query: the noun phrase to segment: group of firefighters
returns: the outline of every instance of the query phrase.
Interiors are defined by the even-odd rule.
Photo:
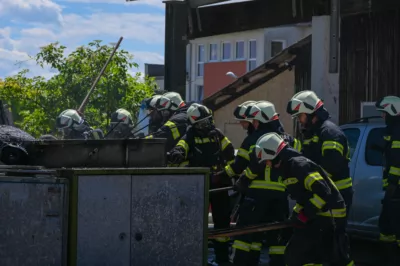
[[[154,128],[146,138],[167,138],[167,154],[169,167],[206,167],[211,169],[210,189],[232,186],[241,196],[236,226],[246,226],[270,222],[291,221],[294,227],[261,233],[249,234],[235,237],[230,254],[230,238],[222,237],[214,240],[215,262],[219,265],[251,266],[259,264],[261,248],[264,242],[269,248],[270,266],[330,265],[347,266],[354,265],[346,232],[347,218],[352,205],[353,190],[349,167],[350,152],[346,136],[340,128],[329,120],[330,116],[321,99],[312,91],[303,91],[294,95],[289,102],[286,111],[301,124],[302,141],[291,136],[285,132],[273,103],[266,101],[247,101],[236,107],[233,114],[247,134],[236,154],[233,145],[220,129],[216,128],[211,109],[197,103],[186,103],[178,93],[172,92],[154,96],[147,100],[148,115],[155,121],[159,121],[159,127]],[[387,243],[388,261],[381,265],[400,265],[400,97],[388,96],[376,102],[377,111],[381,111],[387,125],[385,136],[380,147],[366,147],[382,151],[385,161],[383,176],[383,187],[385,191],[379,223],[381,241]],[[75,110],[66,110],[57,118],[57,126],[66,135],[90,138],[128,138],[132,132],[132,117],[128,111],[120,108],[112,115],[110,129],[105,137],[101,131],[93,130]],[[232,207],[228,190],[210,194],[214,229],[230,228]],[[289,210],[289,197],[296,202],[293,212]]]

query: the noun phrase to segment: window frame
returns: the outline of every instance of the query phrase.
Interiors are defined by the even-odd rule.
[[[378,130],[382,132],[382,139],[383,139],[385,128],[383,127],[376,127],[369,130],[368,133],[365,143],[366,147],[365,148],[364,157],[365,161],[368,166],[376,167],[380,167],[384,166],[383,153],[382,155],[381,164],[372,164],[369,159],[370,159],[368,155],[367,157],[368,152],[372,152],[370,151],[376,152],[380,152],[372,149],[369,149],[368,146],[370,146],[371,142],[370,143],[371,132],[375,131],[373,130]]]
[[[198,84],[196,84],[196,99],[198,102],[202,102],[204,98],[204,85]],[[200,93],[200,87],[201,89],[201,94],[202,98],[200,100],[200,95],[199,91]]]
[[[287,47],[287,41],[283,39],[272,39],[270,42],[270,56],[272,59],[275,55],[273,57],[272,52],[272,43],[274,42],[278,42],[282,43],[282,49],[281,51],[285,50]],[[278,55],[280,53],[279,51]]]
[[[358,145],[358,144],[360,141],[361,136],[362,138],[361,133],[361,129],[356,127],[350,127],[346,128],[342,129],[342,130],[346,137],[348,142],[348,147],[350,150],[350,160],[352,160],[355,153],[357,149]],[[347,136],[346,131],[350,131],[351,130],[357,130],[358,132],[358,136],[356,144],[354,148],[354,150],[352,154],[351,152],[351,148],[350,144],[349,139]]]
[[[235,52],[234,59],[237,60],[242,60],[246,59],[246,44],[245,40],[238,40],[236,41],[235,42],[235,47],[234,54]],[[238,51],[237,46],[238,43],[243,43],[243,57],[238,57],[237,54],[238,54],[237,51]]]
[[[248,71],[251,71],[257,68],[257,40],[255,39],[249,39],[248,43],[248,47],[247,51],[248,53],[248,57],[247,62],[248,60],[247,67]],[[255,58],[252,58],[251,55],[251,42],[255,42],[256,47],[255,50]],[[255,62],[255,67],[251,69],[250,66],[250,62]]]
[[[221,44],[221,61],[231,61],[232,59],[232,43],[228,41],[223,41]],[[224,46],[225,44],[229,44],[230,48],[229,54],[229,58],[227,59],[224,58]]]
[[[204,59],[206,52],[205,45],[203,44],[197,44],[196,55],[196,77],[204,77],[204,71],[205,57]],[[204,50],[203,57],[202,61],[199,61],[199,55],[200,47],[203,47]],[[201,76],[199,73],[200,68],[199,66],[201,65],[203,69],[202,74]]]
[[[219,59],[219,54],[218,43],[210,43],[209,46],[209,51],[208,55],[209,53],[208,61],[211,62],[217,62]],[[212,59],[211,57],[212,53],[212,45],[216,45],[216,59]]]

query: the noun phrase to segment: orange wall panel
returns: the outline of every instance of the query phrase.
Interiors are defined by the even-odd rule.
[[[230,62],[218,62],[206,63],[204,66],[204,86],[203,84],[204,92],[204,98],[206,98],[225,87],[234,81],[234,77],[226,76],[226,73],[230,71],[234,73],[239,77],[245,74],[247,69],[247,61],[234,61]]]

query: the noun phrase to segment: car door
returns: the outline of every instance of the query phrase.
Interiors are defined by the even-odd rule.
[[[357,159],[355,168],[353,186],[355,191],[354,192],[352,212],[351,221],[348,222],[355,230],[367,233],[373,233],[378,231],[377,227],[381,206],[381,200],[383,197],[382,183],[383,159],[382,152],[372,149],[371,148],[373,144],[376,144],[382,140],[384,131],[383,123],[382,125],[367,126],[363,136],[361,144],[358,150],[359,153]]]
[[[364,134],[366,127],[364,124],[348,124],[350,125],[345,125],[341,127],[343,131],[347,138],[350,152],[350,161],[349,165],[350,169],[350,175],[353,180],[353,184],[355,181],[355,173],[357,161],[357,159],[359,155],[359,151],[360,147],[362,144],[362,138]],[[349,217],[350,215],[349,220],[352,220],[353,212],[352,208],[350,211]]]

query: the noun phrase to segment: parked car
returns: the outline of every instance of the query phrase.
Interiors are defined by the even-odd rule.
[[[381,152],[370,148],[375,144],[382,140],[385,126],[383,118],[377,117],[369,117],[360,119],[340,126],[346,135],[349,143],[351,160],[350,165],[350,171],[353,181],[354,194],[353,199],[353,205],[349,215],[349,220],[348,231],[351,236],[366,238],[372,240],[377,240],[379,235],[378,224],[379,216],[381,208],[381,200],[385,194],[382,188],[383,156]]]

